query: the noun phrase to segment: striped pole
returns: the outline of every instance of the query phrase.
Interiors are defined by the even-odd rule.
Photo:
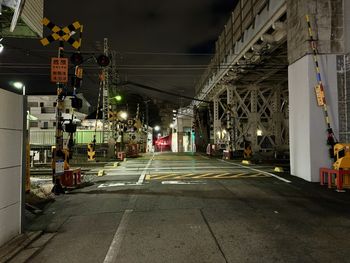
[[[331,146],[330,153],[332,159],[334,155],[333,150],[334,145],[337,143],[333,130],[331,126],[331,123],[328,111],[328,107],[326,101],[324,90],[324,86],[322,80],[319,61],[318,60],[318,56],[319,54],[316,42],[314,38],[309,15],[306,15],[306,19],[308,27],[308,31],[310,39],[310,45],[312,49],[313,53],[313,57],[315,65],[316,71],[316,77],[317,79],[319,92],[322,94],[322,99],[321,104],[320,104],[323,108],[325,119],[327,126],[328,135],[327,140],[327,144]]]

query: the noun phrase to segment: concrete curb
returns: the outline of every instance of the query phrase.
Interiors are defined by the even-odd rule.
[[[13,239],[1,248],[0,249],[0,263],[4,263],[8,262],[15,257],[23,250],[40,237],[43,233],[42,231],[38,231],[36,232],[30,232],[20,235],[17,237]],[[16,262],[18,261],[13,261]]]

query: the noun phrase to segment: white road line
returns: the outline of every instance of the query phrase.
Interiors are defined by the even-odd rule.
[[[147,170],[174,170],[172,169],[179,170],[185,170],[194,169],[198,170],[211,169],[227,169],[227,167],[225,168],[226,167],[209,166],[204,166],[200,167],[196,166],[188,166],[184,167],[184,166],[179,167],[171,166],[167,168],[144,168]]]
[[[97,187],[100,188],[107,188],[111,187],[124,186],[136,186],[140,185],[137,183],[127,182],[125,183],[118,183],[102,184]]]
[[[155,152],[152,157],[149,161],[144,169],[141,174],[137,183],[138,184],[143,184],[145,179],[146,173],[149,167],[154,159],[155,155]]]
[[[104,260],[104,263],[115,263],[120,250],[122,242],[125,236],[129,218],[130,218],[131,214],[134,210],[126,210],[124,213],[116,232],[113,239],[106,256]]]
[[[245,166],[238,164],[232,163],[224,160],[218,159],[219,161],[224,162],[230,164],[234,166],[236,166],[247,169],[257,172],[265,174],[273,177],[286,183],[292,183],[292,182],[286,179],[271,173],[260,170]]]

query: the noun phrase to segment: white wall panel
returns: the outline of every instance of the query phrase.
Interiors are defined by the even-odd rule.
[[[22,96],[17,95],[4,90],[0,89],[0,128],[15,129],[21,130],[23,129],[22,122],[22,108],[23,100]]]
[[[22,149],[22,131],[12,130],[5,130],[0,128],[0,143],[2,149],[4,149],[0,151],[0,169],[14,166],[21,165],[21,161],[22,157],[19,153],[21,153]]]
[[[1,214],[1,209],[3,209],[11,204],[19,203],[20,199],[20,195],[17,193],[20,193],[21,189],[21,182],[19,174],[21,174],[21,166],[20,166],[8,169],[0,169],[0,189],[1,187],[0,196],[0,212]],[[13,194],[16,193],[18,194]]]
[[[21,215],[22,181],[22,175],[23,121],[23,96],[6,91],[0,89],[0,144],[2,148],[0,152],[0,246],[20,233],[21,229]]]

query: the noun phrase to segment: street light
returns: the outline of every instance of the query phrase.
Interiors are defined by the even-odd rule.
[[[156,132],[160,131],[160,127],[159,126],[155,126],[154,129]]]
[[[117,101],[121,101],[122,100],[122,96],[120,95],[118,95],[114,97],[116,100]]]
[[[0,53],[2,53],[4,49],[3,43],[2,45],[1,43],[3,39],[4,38],[0,38]],[[1,14],[1,3],[0,5],[0,16]]]
[[[26,91],[25,85],[21,82],[14,82],[13,85],[13,87],[19,90],[22,90],[23,94],[24,95],[25,95],[25,91]]]
[[[129,117],[128,116],[127,112],[120,112],[120,117],[125,120]]]

